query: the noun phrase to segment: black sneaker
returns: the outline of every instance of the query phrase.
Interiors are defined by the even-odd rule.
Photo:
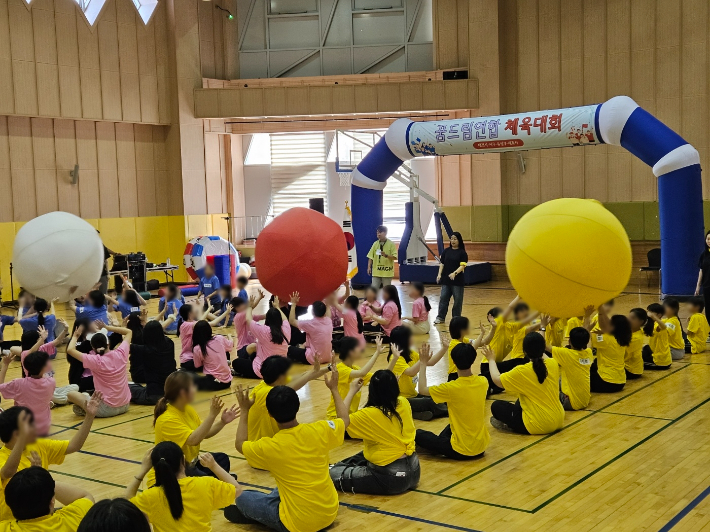
[[[238,524],[258,524],[258,521],[254,520],[243,515],[237,507],[236,505],[231,505],[224,509],[224,515],[227,520],[233,523]]]
[[[430,421],[434,416],[432,412],[430,411],[423,411],[419,412],[412,412],[412,416],[414,420],[415,419],[425,421]]]

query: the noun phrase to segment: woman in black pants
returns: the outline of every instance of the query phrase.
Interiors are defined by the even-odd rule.
[[[420,478],[420,465],[415,449],[415,430],[411,408],[407,400],[399,395],[398,380],[390,370],[380,370],[374,373],[369,385],[369,397],[365,407],[350,415],[350,422],[346,429],[353,439],[362,439],[364,443],[364,451],[335,464],[330,470],[330,475],[336,488],[345,493],[364,493],[378,495],[392,495],[402,493],[417,486]],[[355,379],[351,385],[350,390],[344,401],[345,407],[349,410],[353,398],[359,391],[363,383],[363,379]]]
[[[706,316],[710,321],[710,231],[707,231],[705,238],[705,242],[704,249],[699,259],[699,274],[695,294],[697,297],[702,292],[705,302],[705,312]]]

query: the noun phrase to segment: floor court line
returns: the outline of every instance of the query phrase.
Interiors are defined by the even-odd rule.
[[[710,495],[710,486],[704,490],[675,516],[665,525],[658,532],[669,532],[673,528],[696,507],[706,498]]]
[[[452,484],[439,490],[436,494],[441,494],[478,475],[494,466],[515,456],[521,452],[550,438],[589,417],[603,411],[608,408],[629,397],[653,385],[690,366],[689,364],[685,364],[663,376],[620,398],[597,410],[589,410],[590,414],[579,419],[567,425],[557,432],[552,434],[549,434],[512,453],[483,468]]]

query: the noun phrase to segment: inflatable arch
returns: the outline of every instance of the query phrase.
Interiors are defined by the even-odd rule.
[[[543,149],[607,143],[623,147],[650,166],[658,181],[662,263],[662,293],[670,295],[688,295],[694,292],[698,274],[697,260],[703,248],[704,221],[703,216],[701,170],[698,152],[674,131],[640,107],[629,97],[617,96],[602,104],[510,115],[423,122],[416,122],[403,118],[395,121],[353,172],[351,200],[353,218],[352,223],[358,255],[358,272],[353,281],[359,284],[369,284],[366,254],[375,238],[375,228],[382,223],[383,191],[387,180],[404,161],[417,157],[436,155],[440,156]]]

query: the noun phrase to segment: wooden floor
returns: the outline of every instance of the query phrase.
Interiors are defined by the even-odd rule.
[[[710,461],[710,354],[688,356],[667,372],[646,373],[641,380],[629,382],[621,394],[594,395],[588,410],[566,414],[564,430],[550,436],[524,436],[502,433],[490,427],[491,443],[483,458],[466,464],[420,454],[422,473],[418,489],[401,496],[386,497],[340,494],[341,509],[332,530],[403,531],[455,530],[492,532],[537,531],[710,531]],[[152,408],[132,406],[128,413],[118,417],[97,420],[82,452],[68,457],[63,465],[51,469],[56,478],[82,486],[99,498],[116,497],[135,473],[142,455],[153,444]],[[204,444],[203,450],[227,452],[232,458],[232,469],[246,487],[269,489],[276,485],[268,473],[251,469],[233,445],[236,422]],[[506,305],[515,295],[507,285],[494,282],[466,289],[463,313],[478,325],[490,307]],[[323,381],[314,381],[300,391],[302,423],[324,418],[329,395]],[[53,410],[53,438],[69,439],[80,421],[68,406]],[[615,312],[627,312],[631,307],[644,306],[656,300],[653,294],[628,293],[618,297]],[[330,455],[333,462],[362,450],[362,443],[348,441]],[[54,363],[58,385],[66,384],[67,366],[63,347]],[[237,529],[217,512],[213,515],[214,529],[219,532]],[[447,365],[443,362],[429,371],[432,385],[445,379]],[[417,427],[437,431],[445,427],[447,418],[428,422],[415,421]],[[207,412],[209,394],[203,393],[196,408],[202,416]],[[439,332],[433,328],[429,340],[433,348],[439,347]],[[19,327],[6,328],[6,339],[18,337]],[[435,311],[438,299],[434,286],[428,294]],[[9,378],[19,377],[19,364],[12,363]],[[235,403],[234,397],[226,394],[226,404]],[[58,315],[70,318],[66,310],[58,309]],[[409,311],[409,299],[404,295],[403,306]],[[294,374],[305,370],[306,366],[295,366]],[[375,368],[385,367],[384,356]],[[151,316],[158,304],[150,302]],[[240,527],[245,530],[261,530],[257,527]]]

